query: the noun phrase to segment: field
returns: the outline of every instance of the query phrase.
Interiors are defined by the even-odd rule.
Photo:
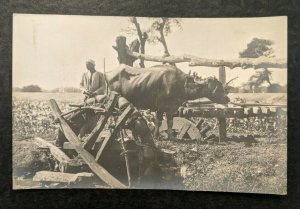
[[[244,119],[228,119],[228,132],[229,140],[221,143],[215,143],[203,144],[188,140],[178,141],[160,140],[155,142],[158,147],[174,151],[174,157],[178,165],[178,172],[182,176],[184,185],[187,190],[218,191],[241,192],[261,193],[286,194],[287,174],[286,168],[287,160],[286,117],[281,118],[281,126],[275,118],[261,119],[256,118]],[[40,169],[50,170],[52,158],[37,151],[37,147],[32,142],[33,137],[38,136],[48,140],[54,140],[56,127],[53,123],[53,119],[47,101],[52,98],[56,99],[60,108],[64,111],[72,109],[67,104],[74,103],[78,103],[82,101],[82,95],[75,93],[13,93],[13,164],[15,179],[14,184],[14,188],[18,188],[17,178],[30,178],[34,172]],[[229,96],[233,99],[241,98],[249,102],[273,103],[282,104],[287,102],[286,94],[252,94],[233,94]],[[213,126],[215,123],[215,119],[209,119],[204,122]],[[248,135],[254,136],[250,142],[246,136]],[[214,128],[211,132],[216,132],[216,128]]]

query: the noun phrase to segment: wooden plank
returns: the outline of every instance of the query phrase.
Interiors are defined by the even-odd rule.
[[[253,112],[256,116],[259,112],[258,109],[259,111],[259,107],[254,107],[253,110]]]
[[[101,115],[97,124],[93,130],[90,134],[85,140],[85,142],[83,146],[86,150],[91,150],[93,146],[97,139],[97,135],[103,130],[106,124],[109,117],[108,115]],[[108,114],[112,111],[115,106],[116,102],[117,104],[117,99],[118,93],[114,92],[111,92],[109,96],[108,102],[107,102],[105,106],[105,110]]]
[[[269,111],[270,113],[269,108],[263,107],[262,107],[261,110],[263,114],[268,115]]]
[[[102,155],[105,148],[110,142],[112,140],[116,137],[120,130],[119,130],[120,128],[126,121],[131,115],[134,110],[134,109],[130,104],[123,112],[119,117],[117,121],[113,131],[110,136],[111,137],[107,137],[103,142],[98,152],[97,153],[96,158],[96,162],[98,162],[101,158]]]
[[[187,123],[183,124],[183,125],[178,135],[177,136],[178,139],[183,139],[183,137],[187,132],[189,129],[191,125],[190,123]]]
[[[249,108],[244,108],[244,114],[247,115],[248,115],[248,112]]]
[[[106,183],[111,186],[117,188],[126,188],[126,186],[113,176],[104,168],[96,162],[92,155],[84,149],[81,145],[81,143],[76,135],[70,127],[67,122],[64,118],[60,116],[61,112],[55,100],[52,99],[48,102],[50,102],[50,106],[52,110],[54,117],[58,118],[60,122],[63,131],[66,137],[73,145],[76,151],[88,165],[94,173]]]
[[[84,172],[75,174],[69,173],[54,172],[48,171],[38,171],[33,178],[33,181],[44,182],[51,182],[70,183],[77,183],[83,178],[90,178],[94,176],[94,174],[92,173],[88,173]]]
[[[35,137],[34,142],[38,145],[36,146],[43,147],[47,147],[50,151],[53,157],[61,163],[66,164],[71,160],[66,154],[57,147],[43,139],[39,137]]]

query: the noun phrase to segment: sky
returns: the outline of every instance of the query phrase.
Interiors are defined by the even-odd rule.
[[[78,87],[82,73],[86,71],[85,62],[89,59],[95,60],[97,70],[103,72],[104,59],[107,72],[118,66],[117,53],[112,47],[118,35],[127,35],[127,44],[138,37],[134,34],[130,35],[123,31],[132,26],[128,17],[52,15],[13,14],[13,87],[22,87],[26,85],[35,84],[46,90],[67,86]],[[239,52],[244,50],[249,42],[256,37],[274,41],[275,57],[280,58],[287,58],[287,17],[269,17],[265,18],[180,18],[182,29],[176,28],[165,38],[171,55],[191,54],[198,57],[216,59],[235,59],[239,57]],[[256,72],[252,69],[243,70],[239,68],[231,69],[226,68],[227,81],[238,76],[233,85],[237,86],[246,81]],[[194,71],[203,77],[214,76],[218,77],[218,68],[200,67],[189,67],[187,63],[179,63],[178,67],[185,72]],[[287,84],[287,69],[270,69],[272,73],[272,83]],[[157,55],[163,55],[163,48],[161,44],[146,44],[146,54]],[[153,19],[137,17],[143,31],[150,26]],[[147,67],[158,63],[146,62]]]

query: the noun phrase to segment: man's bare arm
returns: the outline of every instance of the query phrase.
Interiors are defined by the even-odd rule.
[[[88,91],[84,86],[84,78],[85,74],[83,74],[81,80],[80,85],[80,89],[82,92],[83,93],[88,92]]]
[[[100,95],[105,94],[106,88],[106,84],[105,79],[103,74],[100,74],[100,79],[99,77],[100,81],[100,87],[92,93],[96,94],[94,95]]]

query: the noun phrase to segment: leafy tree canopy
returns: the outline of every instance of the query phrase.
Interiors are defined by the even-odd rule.
[[[27,85],[29,86],[25,86],[22,88],[22,92],[42,92],[42,89],[37,85]]]
[[[151,26],[147,31],[147,32],[149,35],[149,37],[147,41],[150,43],[155,43],[164,41],[163,38],[168,36],[171,32],[172,33],[175,28],[182,30],[181,21],[180,19],[172,18],[153,18],[153,22]]]
[[[274,57],[275,57],[274,52],[273,46],[274,42],[270,40],[255,38],[248,44],[247,43],[247,48],[243,51],[239,53],[239,57],[242,58],[257,58],[262,56],[271,58]]]

